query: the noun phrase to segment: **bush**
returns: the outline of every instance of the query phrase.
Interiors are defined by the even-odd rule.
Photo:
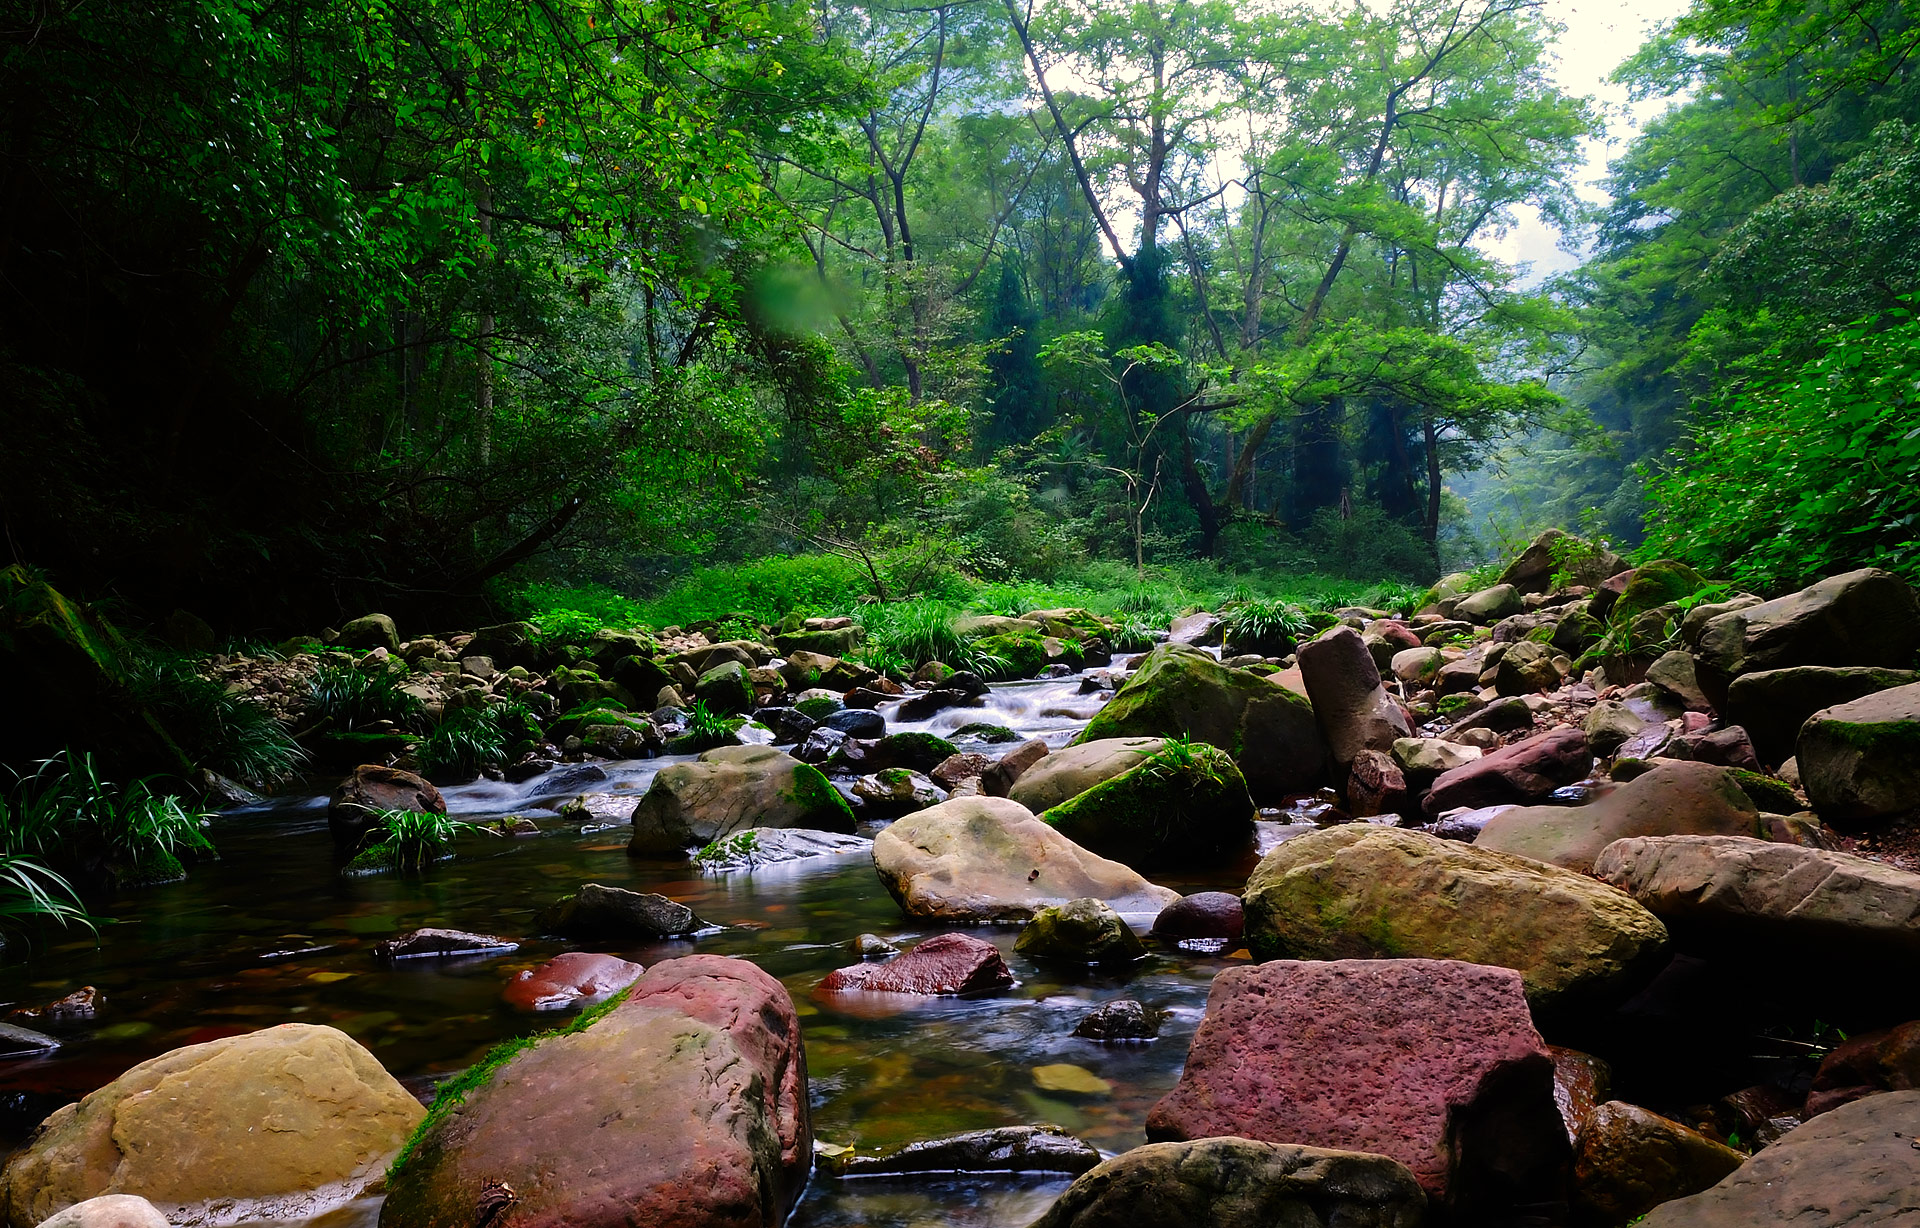
[[[77,924],[95,931],[97,921],[88,913],[70,883],[31,855],[0,853],[0,931],[19,936],[30,936],[40,924],[50,922],[66,928]],[[0,819],[4,819],[6,808],[5,798],[0,798]]]
[[[641,604],[647,626],[682,625],[743,615],[761,623],[774,624],[791,612],[809,616],[849,613],[872,589],[870,578],[857,562],[831,555],[800,555],[768,558],[736,565],[702,568],[675,582],[670,588]]]
[[[367,668],[329,663],[321,666],[309,680],[308,691],[309,715],[339,731],[354,731],[385,720],[403,728],[419,718],[422,708],[418,699],[404,690],[405,675],[378,668]]]
[[[41,858],[72,869],[83,878],[109,877],[129,881],[161,881],[183,876],[179,855],[212,856],[216,850],[201,825],[211,816],[187,809],[176,796],[154,790],[152,777],[121,786],[99,776],[91,754],[70,752],[41,762],[34,772],[17,777],[9,798],[0,805],[0,854]]]
[[[1875,565],[1920,582],[1920,340],[1919,297],[1902,306],[1821,337],[1816,356],[1787,374],[1722,399],[1695,432],[1691,451],[1648,481],[1648,536],[1639,558],[1671,557],[1763,592],[1788,592],[1824,575]]]
[[[415,749],[414,754],[424,774],[435,779],[472,780],[485,768],[502,766],[508,759],[510,733],[507,728],[504,710],[476,706],[451,710]]]
[[[639,603],[605,585],[566,586],[536,581],[514,592],[507,603],[522,617],[539,627],[544,635],[554,635],[566,639],[577,632],[582,640],[604,628],[626,628],[645,625],[643,612]]]
[[[419,872],[433,863],[453,857],[453,841],[457,836],[484,830],[474,825],[440,813],[420,811],[374,810],[369,828],[370,840],[343,870],[348,876],[390,871]]]
[[[307,760],[307,754],[265,708],[245,698],[229,695],[221,685],[198,674],[186,657],[159,651],[134,656],[128,670],[128,683],[136,703],[149,711],[195,764],[265,791],[295,781]]]

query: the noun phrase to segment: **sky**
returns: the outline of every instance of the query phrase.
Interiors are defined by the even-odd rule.
[[[1595,97],[1607,111],[1609,135],[1604,139],[1586,141],[1586,164],[1579,177],[1582,197],[1599,203],[1607,200],[1600,185],[1610,158],[1618,155],[1644,122],[1666,109],[1667,100],[1629,102],[1625,89],[1606,80],[1610,73],[1643,43],[1650,25],[1678,17],[1688,7],[1685,0],[1545,0],[1548,13],[1568,28],[1558,43],[1558,81],[1570,93]],[[1516,211],[1518,224],[1504,237],[1485,241],[1482,246],[1497,257],[1531,265],[1531,280],[1575,267],[1581,256],[1560,249],[1561,235],[1528,207]]]

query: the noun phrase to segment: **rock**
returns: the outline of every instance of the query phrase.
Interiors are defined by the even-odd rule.
[[[1098,785],[1137,767],[1165,746],[1165,739],[1154,737],[1100,739],[1076,744],[1047,755],[1022,773],[1005,794],[1038,815]]]
[[[371,650],[384,648],[389,654],[398,656],[401,643],[394,620],[387,615],[375,613],[352,619],[342,626],[335,641],[336,646],[344,648]]]
[[[1421,780],[1428,780],[1477,760],[1484,754],[1479,748],[1452,743],[1438,738],[1404,738],[1395,740],[1392,753],[1395,760],[1409,776]]]
[[[537,1011],[568,1009],[605,999],[635,981],[644,971],[641,965],[612,956],[582,952],[565,952],[534,969],[520,971],[503,990],[503,999],[517,1008]]]
[[[817,769],[769,746],[721,747],[701,754],[696,762],[677,764],[661,770],[633,812],[630,856],[671,858],[684,857],[687,851],[748,828],[801,828],[850,833],[856,825],[850,806]]]
[[[1684,650],[1673,650],[1662,655],[1647,668],[1645,680],[1664,692],[1685,709],[1693,711],[1708,711],[1713,707],[1699,686],[1693,656]]]
[[[1615,626],[1632,626],[1641,615],[1666,607],[1696,592],[1706,585],[1706,579],[1694,568],[1673,560],[1661,559],[1641,565],[1630,573],[1622,590],[1608,612],[1609,621]],[[1635,634],[1633,642],[1641,642],[1644,637]]]
[[[1702,688],[1716,705],[1726,697],[1731,681],[1742,674],[1805,665],[1910,668],[1920,647],[1920,602],[1905,581],[1886,571],[1868,568],[1824,579],[1794,594],[1721,614],[1704,624],[1697,646],[1697,671]]]
[[[718,874],[744,872],[821,857],[854,855],[871,857],[871,841],[863,836],[795,828],[750,828],[719,840],[699,851],[695,859],[701,871]]]
[[[271,1220],[306,1220],[350,1202],[374,1181],[426,1111],[357,1041],[329,1026],[286,1024],[177,1049],[136,1065],[109,1084],[50,1115],[0,1176],[0,1198],[9,1228],[32,1228],[56,1212],[108,1192],[144,1197],[181,1228]]]
[[[1244,931],[1244,911],[1240,897],[1225,892],[1209,891],[1183,896],[1164,909],[1155,919],[1152,930],[1154,936],[1175,941],[1202,940],[1239,941]]]
[[[1548,1050],[1554,1063],[1555,1101],[1570,1142],[1577,1146],[1579,1133],[1596,1107],[1610,1097],[1611,1069],[1605,1061],[1580,1051],[1549,1045]]]
[[[868,818],[891,818],[935,805],[948,799],[948,794],[918,772],[896,767],[856,778],[852,786],[852,793],[862,805],[861,815]]]
[[[96,1017],[105,999],[95,986],[87,985],[51,1001],[35,1006],[19,1008],[7,1012],[7,1022],[16,1025],[27,1025],[68,1024],[90,1020]]]
[[[885,721],[877,712],[860,709],[844,709],[829,714],[820,720],[820,726],[827,729],[836,730],[854,738],[870,739],[884,737],[886,727]]]
[[[370,951],[374,959],[385,964],[420,958],[449,958],[503,954],[519,949],[517,942],[493,936],[439,928],[422,928],[376,943]]]
[[[956,707],[982,707],[980,699],[960,690],[949,688],[940,688],[907,698],[897,710],[897,719],[904,722],[915,722],[929,719],[939,712]]]
[[[1016,939],[1015,950],[1031,958],[1086,965],[1128,964],[1146,956],[1144,946],[1124,920],[1102,900],[1088,898],[1037,910]]]
[[[1642,1228],[1752,1228],[1757,1225],[1793,1225],[1797,1228],[1835,1228],[1906,1224],[1920,1201],[1920,1165],[1915,1164],[1913,1140],[1920,1135],[1920,1091],[1905,1091],[1867,1098],[1822,1115],[1793,1130],[1707,1191],[1656,1206],[1640,1223]]]
[[[1083,1173],[1100,1163],[1099,1153],[1090,1145],[1054,1126],[1005,1126],[912,1143],[882,1155],[852,1154],[826,1162],[836,1176],[846,1177],[872,1177],[964,1173]]]
[[[1910,1022],[1894,1028],[1877,1030],[1849,1037],[1822,1060],[1805,1101],[1806,1116],[1810,1118],[1866,1096],[1920,1088],[1920,1022]]]
[[[1423,1222],[1427,1198],[1407,1168],[1383,1156],[1232,1138],[1212,1138],[1189,1142],[1158,1143],[1125,1151],[1076,1180],[1032,1228],[1198,1228],[1413,1228]]]
[[[1586,542],[1558,528],[1549,528],[1537,536],[1501,574],[1498,582],[1514,587],[1523,593],[1544,593],[1552,590],[1555,576],[1563,575],[1566,584],[1591,588],[1598,586],[1625,566],[1624,560],[1600,544]]]
[[[38,1228],[170,1228],[168,1219],[147,1199],[131,1194],[105,1194],[67,1207],[42,1222]]]
[[[1079,1021],[1072,1033],[1074,1037],[1107,1043],[1151,1040],[1157,1037],[1162,1017],[1160,1012],[1150,1010],[1135,999],[1117,999],[1105,1003]]]
[[[359,844],[374,821],[373,812],[383,810],[411,811],[444,814],[447,807],[438,789],[420,776],[397,768],[368,764],[356,767],[333,791],[327,813],[329,829],[338,845],[353,847]]]
[[[1522,697],[1507,697],[1471,712],[1453,723],[1443,736],[1448,741],[1460,741],[1459,735],[1475,730],[1484,730],[1499,734],[1531,730],[1535,724],[1532,709]]]
[[[798,1019],[788,994],[775,979],[742,960],[700,955],[660,963],[634,984],[622,1002],[581,1031],[549,1033],[509,1057],[459,1103],[434,1117],[392,1174],[380,1222],[390,1228],[516,1228],[527,1225],[775,1228],[784,1222],[806,1181],[813,1159],[805,1064]]]
[[[822,993],[836,993],[856,990],[919,995],[957,995],[995,992],[1013,985],[1015,978],[995,945],[969,935],[948,933],[925,939],[906,953],[884,963],[864,963],[829,973],[819,986]]]
[[[841,656],[860,647],[865,641],[864,629],[855,624],[839,628],[813,630],[777,635],[773,645],[784,655],[790,656],[800,651]]]
[[[1794,755],[1802,783],[1814,810],[1829,824],[1861,825],[1920,807],[1920,682],[1874,693],[1812,714],[1800,731]]]
[[[970,639],[1025,633],[1040,634],[1044,629],[1041,623],[1032,620],[1002,615],[967,615],[954,620],[954,630],[962,637]]]
[[[1879,692],[1920,682],[1920,672],[1868,667],[1801,666],[1743,674],[1733,680],[1727,691],[1725,705],[1726,719],[1747,729],[1759,758],[1767,764],[1778,764],[1794,754],[1794,743],[1805,720],[1816,712]]]
[[[898,820],[876,837],[872,854],[882,882],[910,916],[956,922],[1025,921],[1039,909],[1085,897],[1100,899],[1123,915],[1157,915],[1178,894],[1152,884],[1127,867],[1088,852],[1014,802],[998,797],[958,798]]]
[[[1464,1223],[1520,1203],[1548,1200],[1557,1193],[1571,1157],[1553,1100],[1553,1064],[1532,1022],[1516,972],[1440,959],[1275,961],[1218,973],[1179,1083],[1147,1116],[1146,1133],[1151,1142],[1230,1136],[1374,1153],[1403,1163],[1435,1202],[1454,1207]]]
[[[1475,808],[1499,804],[1523,804],[1544,798],[1554,790],[1585,778],[1592,767],[1592,754],[1583,731],[1563,726],[1489,753],[1478,760],[1442,774],[1434,782],[1423,805],[1430,816],[1455,808]]]
[[[869,756],[869,763],[874,769],[905,768],[922,773],[929,772],[939,764],[957,753],[957,748],[947,740],[931,733],[913,731],[892,734],[881,739]]]
[[[1561,675],[1553,660],[1553,650],[1546,645],[1528,640],[1523,640],[1513,644],[1501,657],[1495,669],[1495,689],[1501,696],[1522,696],[1551,690],[1560,685]]]
[[[1244,779],[1228,753],[1205,743],[1165,743],[1145,759],[1046,811],[1040,818],[1083,848],[1133,866],[1220,864],[1244,853],[1252,842],[1254,806]],[[1016,801],[1034,775],[1075,749],[1049,756],[1014,787]]]
[[[1506,811],[1487,822],[1475,846],[1525,857],[1589,874],[1599,853],[1615,840],[1636,836],[1699,835],[1757,836],[1759,813],[1730,769],[1700,763],[1661,761],[1658,766],[1587,805],[1575,807],[1549,806],[1521,807]]]
[[[1197,647],[1217,646],[1220,642],[1221,621],[1218,616],[1207,612],[1201,612],[1173,619],[1170,624],[1168,637],[1169,643]]]
[[[587,883],[575,893],[563,897],[537,914],[536,922],[543,930],[572,937],[596,937],[651,940],[688,935],[705,926],[691,909],[662,895]]]
[[[1351,825],[1314,832],[1286,842],[1265,857],[1250,877],[1244,897],[1248,944],[1258,958],[1335,959],[1405,956],[1460,960],[1515,969],[1523,976],[1529,1002],[1543,1015],[1621,1002],[1653,976],[1665,962],[1668,935],[1658,919],[1625,895],[1571,871],[1418,832],[1368,825]]]
[[[754,708],[754,691],[746,666],[737,661],[725,661],[711,667],[699,675],[693,689],[693,697],[715,711],[734,714],[745,714]]]
[[[994,762],[992,758],[978,752],[959,752],[936,765],[928,775],[938,787],[952,791],[964,781],[979,781]]]
[[[1575,1158],[1575,1210],[1599,1224],[1624,1225],[1663,1203],[1708,1189],[1740,1167],[1746,1156],[1681,1124],[1618,1100],[1597,1105],[1581,1132]]]
[[[1598,755],[1611,755],[1653,726],[1665,726],[1656,710],[1645,700],[1599,701],[1589,712],[1583,724],[1591,749]]]
[[[1344,769],[1362,749],[1390,751],[1394,740],[1411,735],[1405,712],[1384,691],[1377,668],[1363,641],[1350,627],[1334,627],[1299,647],[1299,664],[1318,724],[1324,735],[1335,765]]]
[[[850,740],[847,735],[837,730],[816,728],[807,734],[798,747],[793,752],[794,757],[802,762],[814,765],[826,763],[843,750]]]
[[[1123,737],[1184,737],[1216,746],[1234,757],[1255,800],[1274,800],[1326,783],[1326,751],[1312,705],[1288,689],[1246,671],[1228,669],[1200,650],[1176,645],[1162,645],[1149,652],[1126,684],[1077,737],[1076,743]]]
[[[1521,594],[1513,585],[1501,584],[1472,594],[1458,601],[1453,610],[1454,617],[1481,624],[1490,624],[1523,611],[1524,605]]]
[[[1855,958],[1882,955],[1909,959],[1920,950],[1920,875],[1845,853],[1741,837],[1681,836],[1625,838],[1607,846],[1595,860],[1594,875],[1626,892],[1673,927],[1745,945],[1773,941]]]
[[[13,1023],[0,1023],[0,1058],[13,1058],[51,1052],[62,1047],[58,1039]]]
[[[863,959],[879,959],[890,958],[901,953],[899,948],[871,933],[862,933],[846,944],[850,951]]]
[[[1350,812],[1357,816],[1399,815],[1414,812],[1414,799],[1409,790],[1407,781],[1392,757],[1378,750],[1362,750],[1353,760],[1345,792]]]
[[[1394,654],[1389,663],[1389,671],[1402,682],[1415,683],[1436,677],[1447,660],[1440,649],[1431,647],[1406,648]]]
[[[984,792],[992,796],[1005,797],[1021,777],[1050,754],[1049,749],[1043,739],[1035,738],[1023,742],[1008,752],[982,774],[981,781]]]

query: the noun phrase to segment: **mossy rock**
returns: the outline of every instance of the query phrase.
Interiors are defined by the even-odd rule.
[[[549,728],[549,736],[557,740],[580,735],[584,729],[597,725],[618,725],[627,727],[639,732],[650,728],[650,723],[644,718],[627,711],[611,700],[604,700],[577,707],[558,718]]]
[[[881,739],[868,755],[866,762],[892,768],[904,768],[924,773],[958,752],[954,744],[932,733],[920,731],[909,731],[889,735]]]
[[[1205,743],[1175,742],[1162,747],[1138,765],[1044,812],[1040,818],[1080,846],[1143,871],[1168,865],[1218,865],[1245,854],[1252,836],[1254,807],[1244,777],[1228,753]]]
[[[740,830],[757,827],[799,827],[850,833],[856,824],[850,805],[817,768],[800,762],[770,746],[720,747],[703,753],[698,761],[663,768],[634,811],[630,855],[677,858]]]
[[[1309,700],[1268,679],[1225,667],[1206,652],[1183,645],[1166,644],[1152,650],[1122,688],[1075,740],[1078,744],[1102,739],[1151,736],[1184,738],[1209,744],[1227,752],[1234,760],[1256,800],[1273,801],[1329,783],[1326,745]]]
[[[1791,787],[1785,781],[1746,769],[1728,769],[1736,783],[1760,811],[1778,814],[1792,814],[1800,809],[1800,803]]]
[[[1078,669],[1085,658],[1079,643],[1030,631],[1015,631],[981,638],[972,642],[975,649],[1002,659],[1006,664],[992,669],[987,675],[994,679],[1028,678],[1036,676],[1049,665],[1061,662]]]
[[[741,714],[751,711],[754,705],[755,695],[750,676],[745,666],[736,661],[728,661],[713,667],[700,675],[694,687],[694,698],[721,712]]]
[[[1631,579],[1610,612],[1610,621],[1614,626],[1631,625],[1639,615],[1692,595],[1708,585],[1707,579],[1689,565],[1672,560],[1656,560],[1636,568]]]
[[[1014,730],[1003,725],[981,722],[974,722],[961,727],[953,732],[954,739],[975,740],[993,744],[997,744],[1021,741],[1021,735]]]
[[[811,719],[817,721],[844,709],[844,703],[834,696],[818,695],[798,701],[794,706],[795,710]]]

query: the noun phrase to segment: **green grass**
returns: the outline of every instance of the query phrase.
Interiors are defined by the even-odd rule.
[[[0,930],[15,936],[31,937],[38,928],[49,923],[65,928],[81,926],[97,933],[96,919],[90,915],[69,882],[32,856],[14,853],[0,854]],[[0,800],[0,817],[4,816],[5,802]]]
[[[182,854],[208,858],[216,853],[201,824],[211,816],[187,808],[177,796],[157,790],[151,777],[121,785],[100,776],[91,754],[69,751],[39,763],[33,772],[18,776],[8,796],[0,801],[0,854],[38,859],[73,868],[85,875],[124,874],[136,879],[146,874],[173,869]]]
[[[418,720],[422,709],[419,700],[404,690],[406,675],[381,669],[328,663],[321,666],[308,682],[309,719],[325,722],[332,730],[350,732],[383,721],[405,728]]]
[[[862,606],[855,616],[867,635],[864,644],[853,655],[868,666],[882,672],[907,673],[935,660],[959,670],[970,670],[987,676],[1005,669],[1008,663],[1001,655],[984,648],[960,633],[955,624],[962,612],[950,603],[924,600]]]
[[[1252,643],[1282,636],[1296,640],[1312,634],[1313,624],[1299,607],[1284,599],[1271,597],[1263,598],[1253,597],[1222,606],[1222,627],[1228,642]]]
[[[415,874],[452,855],[454,839],[458,836],[486,830],[473,824],[439,813],[419,811],[370,810],[373,820],[368,829],[372,838],[351,860],[344,872],[350,875],[395,871]]]
[[[473,779],[485,768],[503,766],[508,760],[516,742],[525,742],[531,714],[522,708],[476,706],[451,710],[415,749],[414,754],[423,773],[429,776]],[[531,730],[536,737],[539,731],[536,723]]]
[[[228,695],[221,685],[198,674],[186,656],[158,650],[135,654],[127,668],[127,684],[136,704],[150,712],[194,763],[262,790],[272,790],[297,780],[308,755],[266,709],[243,697]]]

